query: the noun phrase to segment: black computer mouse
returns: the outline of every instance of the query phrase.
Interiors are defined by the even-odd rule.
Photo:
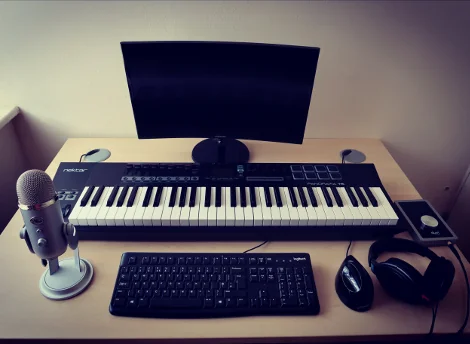
[[[350,255],[346,257],[337,273],[335,281],[335,287],[339,298],[346,306],[355,311],[360,312],[364,312],[370,309],[373,302],[374,294],[373,283],[368,273],[365,269],[353,256]]]

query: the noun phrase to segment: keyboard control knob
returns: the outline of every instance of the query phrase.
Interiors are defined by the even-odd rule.
[[[45,238],[39,238],[37,242],[37,245],[40,247],[46,247],[48,242],[47,241]]]
[[[438,227],[438,223],[437,219],[431,216],[427,215],[423,215],[420,220],[421,220],[421,230],[431,229],[432,230]]]

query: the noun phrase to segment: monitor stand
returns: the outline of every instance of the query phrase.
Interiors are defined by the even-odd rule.
[[[210,139],[207,139],[200,142],[193,148],[192,154],[192,158],[195,163],[217,163],[221,164],[228,163],[246,163],[249,159],[249,151],[245,144],[237,140],[228,138],[214,138]]]

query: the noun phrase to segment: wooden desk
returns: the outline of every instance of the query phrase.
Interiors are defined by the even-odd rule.
[[[0,251],[2,263],[0,267],[1,284],[0,293],[0,338],[84,338],[183,339],[229,339],[240,342],[248,340],[268,342],[328,340],[328,338],[357,337],[424,334],[428,332],[431,320],[431,309],[404,304],[393,300],[381,289],[374,276],[375,298],[373,308],[367,313],[359,314],[345,307],[335,294],[334,279],[340,264],[344,259],[347,242],[270,242],[256,252],[306,252],[310,254],[322,311],[318,316],[272,317],[245,317],[237,318],[181,320],[125,318],[112,316],[107,312],[121,254],[125,251],[184,252],[241,252],[259,242],[237,242],[197,243],[179,242],[169,243],[91,242],[81,241],[80,246],[81,255],[91,261],[95,270],[94,281],[86,292],[71,300],[58,302],[45,299],[39,292],[38,281],[43,271],[39,259],[29,251],[18,235],[22,222],[21,215],[17,212],[0,238]],[[369,162],[375,163],[384,185],[392,199],[416,199],[420,196],[380,141],[372,139],[306,139],[303,146],[246,141],[252,155],[252,162],[340,162],[338,152],[346,148],[356,148],[366,153]],[[109,161],[138,162],[189,162],[191,150],[198,140],[184,139],[141,141],[134,139],[69,139],[46,171],[53,177],[60,161],[78,161],[80,155],[94,148],[105,147],[113,152]],[[436,253],[451,258],[456,268],[456,277],[448,295],[440,305],[435,328],[436,333],[453,333],[461,326],[465,312],[466,290],[460,266],[447,248],[435,248]],[[367,255],[370,242],[354,242],[350,252],[370,271],[367,265]],[[424,258],[403,254],[401,257],[411,262],[423,272],[429,262]]]

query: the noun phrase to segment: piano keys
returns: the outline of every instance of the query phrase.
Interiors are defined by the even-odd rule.
[[[334,178],[343,173],[342,182],[310,182],[307,178],[295,180],[299,173],[297,168],[292,174],[288,164],[277,164],[286,165],[282,173],[287,175],[282,179],[249,182],[248,178],[238,180],[214,179],[202,180],[203,174],[199,173],[199,178],[191,177],[167,179],[163,182],[158,181],[160,177],[148,178],[148,182],[144,181],[145,176],[152,174],[143,172],[144,167],[129,174],[134,177],[113,178],[114,184],[103,182],[106,178],[98,172],[102,165],[110,166],[119,164],[106,163],[95,165],[93,172],[76,196],[68,221],[76,226],[81,238],[112,238],[115,233],[138,238],[142,232],[152,238],[166,237],[182,240],[186,238],[221,239],[236,237],[247,238],[281,238],[294,239],[329,238],[329,234],[338,239],[371,238],[380,237],[380,233],[397,233],[399,218],[372,165],[340,165],[335,169],[329,165],[325,168]],[[369,180],[346,179],[349,170],[356,175],[368,176]],[[250,171],[251,165],[246,163],[243,170]],[[309,179],[315,173],[307,169]],[[236,173],[241,173],[238,165]]]

